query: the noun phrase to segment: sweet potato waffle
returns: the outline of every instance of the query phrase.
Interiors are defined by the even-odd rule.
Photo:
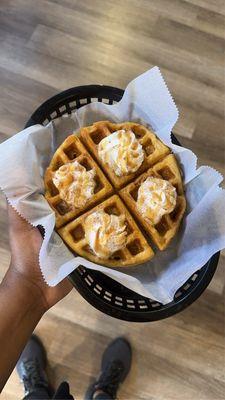
[[[102,201],[112,193],[113,189],[110,183],[94,160],[88,153],[78,137],[74,135],[67,136],[67,138],[57,150],[54,155],[49,166],[46,171],[44,179],[46,191],[45,196],[48,202],[55,212],[56,218],[56,229],[75,218],[89,208]],[[96,172],[96,178],[95,176],[96,185],[94,193],[91,199],[90,198],[82,209],[74,209],[61,198],[58,190],[54,184],[52,179],[55,171],[61,166],[69,162],[72,162],[76,160],[77,161],[88,170],[94,168]]]
[[[86,240],[83,226],[85,218],[93,212],[98,210],[103,210],[110,215],[113,214],[118,216],[122,214],[125,215],[125,221],[127,229],[127,240],[126,247],[114,253],[112,257],[107,260],[104,260],[104,265],[111,267],[121,267],[129,265],[135,265],[143,263],[153,257],[154,253],[132,217],[121,200],[118,195],[113,195],[99,205],[74,220],[58,230],[58,232],[62,238],[73,251],[83,257],[97,263],[102,263],[100,259],[93,253]]]
[[[186,202],[184,194],[182,181],[179,169],[174,155],[170,154],[139,177],[133,182],[128,185],[123,189],[119,193],[122,198],[132,213],[143,227],[147,233],[160,250],[164,250],[175,235],[177,231],[186,208]],[[137,205],[138,190],[140,185],[150,176],[167,180],[176,188],[177,194],[177,203],[175,209],[170,214],[164,215],[156,225],[151,224],[148,220],[144,218],[138,210]]]
[[[106,121],[101,121],[80,130],[80,136],[74,135],[69,136],[57,150],[45,174],[45,185],[46,191],[45,196],[56,215],[56,229],[68,246],[76,253],[94,262],[108,266],[115,267],[141,264],[152,258],[154,254],[151,245],[151,240],[160,250],[164,250],[175,235],[178,229],[186,208],[186,203],[181,175],[174,155],[170,151],[150,130],[139,124],[128,122],[117,124]],[[97,145],[106,136],[119,129],[132,130],[142,145],[145,153],[144,161],[138,171],[124,177],[118,177],[104,166],[98,158]],[[88,245],[84,233],[84,220],[88,215],[97,210],[104,210],[109,213],[120,215],[125,213],[128,236],[126,247],[114,253],[110,259],[103,260],[96,256]],[[60,166],[76,160],[88,170],[94,168],[96,172],[96,186],[94,194],[87,202],[82,209],[73,209],[60,197],[59,192],[53,182],[54,173]],[[173,212],[163,216],[157,224],[153,225],[145,219],[138,211],[136,203],[138,191],[141,184],[149,176],[153,176],[167,180],[177,189],[177,203]],[[147,232],[145,237],[143,231]]]
[[[80,130],[80,136],[86,146],[96,160],[100,165],[105,173],[108,177],[115,188],[119,189],[123,187],[132,180],[164,157],[170,152],[169,148],[162,143],[156,136],[154,133],[142,125],[131,122],[126,122],[117,124],[107,121],[100,121],[95,123],[91,126],[85,127]],[[98,155],[98,145],[102,139],[114,132],[121,129],[133,131],[137,139],[143,147],[144,153],[144,160],[142,164],[136,172],[125,176],[119,177],[102,162]]]

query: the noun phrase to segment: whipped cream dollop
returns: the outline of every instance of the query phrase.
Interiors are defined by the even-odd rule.
[[[127,234],[125,220],[125,215],[110,215],[101,210],[92,213],[85,219],[84,224],[85,236],[88,243],[95,255],[103,259],[107,259],[115,252],[121,249],[125,246],[127,238]]]
[[[80,208],[84,206],[89,199],[93,196],[95,187],[96,186],[95,175],[96,173],[94,169],[88,170],[77,161],[76,161],[62,165],[57,171],[56,171],[53,178],[53,182],[56,187],[59,191],[60,197],[70,205],[74,208]]]
[[[140,213],[146,218],[154,225],[158,223],[164,214],[167,214],[173,211],[176,205],[176,201],[177,197],[176,189],[170,182],[163,179],[152,177],[148,177],[141,185],[138,191],[137,206]]]
[[[136,138],[134,133],[130,130],[126,131],[122,129],[114,132],[110,135],[101,140],[98,146],[98,154],[103,163],[108,165],[115,173],[118,176],[123,176],[134,172],[138,170],[142,163],[144,159],[144,152],[142,146]]]

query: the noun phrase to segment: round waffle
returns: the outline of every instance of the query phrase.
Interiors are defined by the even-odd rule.
[[[46,192],[45,197],[55,212],[56,218],[56,230],[73,252],[93,262],[112,267],[118,267],[141,264],[152,258],[154,254],[151,243],[157,246],[160,250],[164,250],[175,235],[178,229],[185,211],[186,205],[181,174],[174,155],[170,153],[170,149],[161,142],[151,130],[137,123],[127,122],[117,124],[107,121],[99,121],[88,127],[82,128],[78,135],[72,135],[67,138],[56,151],[49,166],[46,171],[44,180]],[[95,210],[103,210],[109,214],[120,215],[125,215],[127,230],[127,238],[126,247],[116,252],[107,260],[98,258],[93,252],[86,241],[84,229],[84,219]],[[141,144],[144,151],[144,161],[136,172],[125,176],[119,177],[102,162],[98,155],[98,145],[102,139],[114,132],[122,129],[133,131],[137,139]],[[63,200],[53,182],[54,173],[62,165],[76,160],[88,170],[94,168],[96,184],[94,194],[87,202],[83,208],[74,209]],[[175,209],[169,214],[163,216],[159,222],[155,225],[148,223],[139,212],[136,203],[138,190],[141,184],[149,175],[167,180],[177,189],[177,201]]]

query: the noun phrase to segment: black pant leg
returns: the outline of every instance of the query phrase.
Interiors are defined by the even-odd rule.
[[[95,400],[112,400],[112,398],[108,395],[105,393],[102,393],[98,394],[95,398]]]
[[[54,396],[53,395],[53,400],[74,400],[74,397],[70,394],[70,390],[69,385],[67,382],[62,382],[58,388]]]
[[[37,387],[30,393],[26,396],[25,396],[23,400],[46,400],[51,399],[51,398],[47,389],[48,388],[41,387]]]

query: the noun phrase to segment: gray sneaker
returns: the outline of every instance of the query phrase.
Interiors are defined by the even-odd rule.
[[[24,385],[25,395],[26,396],[37,390],[37,388],[42,388],[46,390],[52,396],[52,391],[49,384],[45,370],[47,362],[46,352],[44,347],[38,336],[32,335],[25,347],[18,361],[16,366],[17,372],[21,381]]]
[[[122,338],[117,338],[107,347],[103,355],[102,360],[101,369],[101,373],[97,381],[89,386],[88,391],[87,389],[85,400],[90,400],[94,399],[96,392],[102,392],[109,396],[109,399],[116,399],[117,391],[120,385],[125,379],[130,370],[131,366],[132,353],[130,344],[126,339]]]

